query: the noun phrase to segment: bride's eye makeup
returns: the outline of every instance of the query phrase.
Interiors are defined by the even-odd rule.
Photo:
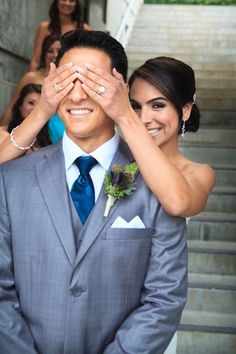
[[[137,102],[131,99],[130,101],[132,108],[136,111],[140,110],[141,109],[141,105]]]
[[[152,108],[155,109],[160,109],[165,107],[167,105],[165,103],[161,102],[153,102],[152,104]]]

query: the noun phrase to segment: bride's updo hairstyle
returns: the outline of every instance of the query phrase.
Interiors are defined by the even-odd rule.
[[[140,78],[146,81],[158,89],[173,105],[176,109],[179,119],[179,134],[181,133],[182,121],[182,109],[187,103],[192,102],[194,103],[192,107],[190,118],[185,122],[185,131],[197,132],[199,126],[200,112],[195,102],[196,98],[195,89],[195,77],[193,69],[188,65],[181,61],[170,57],[157,57],[148,60],[141,66],[134,71],[130,77],[129,82],[130,89],[136,78]]]

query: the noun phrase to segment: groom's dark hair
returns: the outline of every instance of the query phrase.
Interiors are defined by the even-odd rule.
[[[106,33],[101,31],[89,31],[77,29],[78,30],[71,31],[64,34],[61,39],[61,48],[56,59],[55,64],[58,66],[61,59],[64,54],[69,50],[73,48],[87,48],[96,49],[100,50],[104,52],[111,58],[112,68],[116,68],[116,69],[123,77],[126,82],[127,77],[128,65],[128,61],[127,56],[123,47],[117,40]]]

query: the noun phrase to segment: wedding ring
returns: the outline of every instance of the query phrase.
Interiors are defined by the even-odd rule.
[[[55,83],[54,82],[53,87],[56,93],[60,91],[61,89],[60,84]]]
[[[97,89],[97,94],[100,95],[104,93],[105,93],[106,89],[104,86],[100,86],[98,90]]]

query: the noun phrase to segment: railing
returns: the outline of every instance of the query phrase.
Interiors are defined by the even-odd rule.
[[[139,10],[140,6],[143,2],[143,0],[131,0],[126,2],[128,6],[123,16],[122,15],[123,18],[117,33],[115,37],[125,48],[126,46],[132,29]]]

